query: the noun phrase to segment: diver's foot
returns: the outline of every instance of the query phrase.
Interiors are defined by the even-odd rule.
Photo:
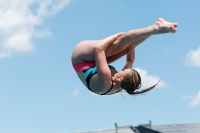
[[[179,24],[175,23],[168,22],[162,18],[157,18],[159,19],[155,22],[154,26],[155,25],[157,32],[157,34],[165,33],[169,33],[170,32],[175,33],[176,32],[176,28],[178,25]]]

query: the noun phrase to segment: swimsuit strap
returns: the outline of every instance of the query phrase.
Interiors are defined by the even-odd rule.
[[[104,95],[111,91],[113,86],[113,82],[112,81],[112,85],[110,89],[106,92],[102,94],[99,95]]]
[[[111,95],[117,93],[121,91],[121,89],[117,90],[117,91],[110,94],[106,94],[108,95]]]

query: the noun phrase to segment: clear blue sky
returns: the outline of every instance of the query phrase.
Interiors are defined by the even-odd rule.
[[[0,133],[66,133],[78,131],[83,131],[114,128],[114,123],[118,123],[118,126],[129,125],[135,125],[148,123],[150,119],[154,125],[181,123],[191,123],[200,122],[200,32],[200,23],[199,12],[200,0],[186,1],[187,0],[177,1],[172,0],[164,1],[156,0],[147,2],[146,0],[117,0],[41,0],[2,0],[0,2]],[[125,93],[108,96],[99,96],[92,93],[81,83],[71,65],[71,56],[73,49],[77,43],[83,40],[96,39],[102,39],[115,33],[148,26],[154,23],[158,17],[162,17],[169,21],[178,22],[179,26],[176,34],[166,34],[153,36],[136,48],[136,59],[134,65],[141,73],[144,87],[154,84],[159,78],[163,78],[161,84],[153,90],[143,95],[131,96]],[[125,57],[113,63],[117,70],[120,70],[125,62]]]

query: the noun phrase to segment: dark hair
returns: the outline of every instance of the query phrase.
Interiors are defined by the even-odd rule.
[[[132,69],[131,70],[131,71],[123,77],[123,79],[120,86],[122,86],[120,87],[127,91],[127,93],[131,94],[135,94],[134,93],[135,90],[140,88],[141,86],[141,79],[140,75],[136,70]]]
[[[154,85],[148,88],[142,90],[134,91],[140,88],[142,84],[141,82],[141,78],[139,73],[136,70],[132,69],[129,73],[124,76],[120,86],[122,88],[125,90],[126,90],[127,93],[131,95],[140,94],[148,91],[152,89],[158,84],[160,80]]]

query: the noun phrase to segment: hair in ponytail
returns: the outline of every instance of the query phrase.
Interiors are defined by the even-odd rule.
[[[135,91],[140,88],[142,84],[141,82],[141,78],[139,73],[135,70],[133,69],[128,73],[130,74],[126,74],[123,78],[123,79],[121,83],[121,88],[122,88],[127,91],[128,94],[132,95],[144,93],[152,89],[158,84],[160,80],[154,85],[148,88],[141,90]]]

